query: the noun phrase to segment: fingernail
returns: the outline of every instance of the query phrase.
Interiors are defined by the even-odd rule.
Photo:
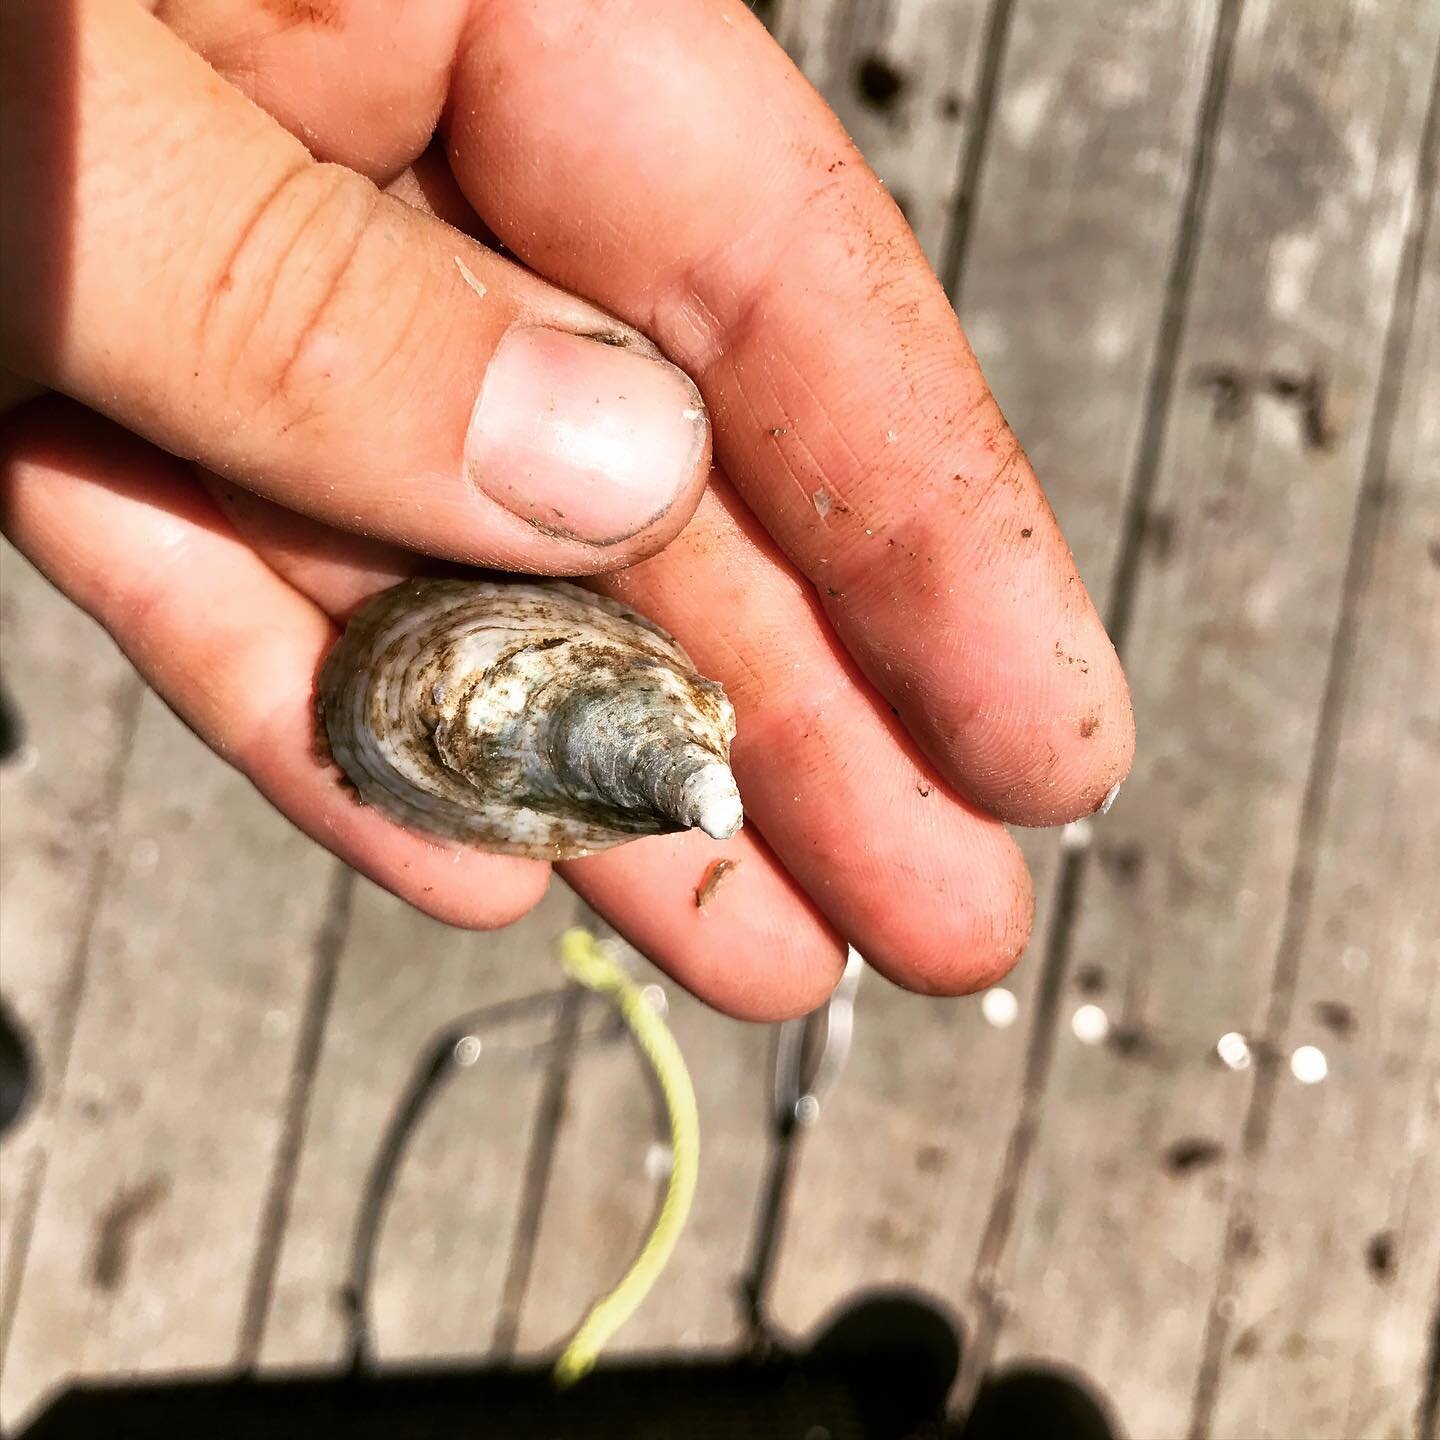
[[[1107,793],[1099,807],[1098,812],[1101,816],[1108,814],[1120,792],[1122,782],[1117,782]]]
[[[601,546],[628,538],[659,518],[689,485],[709,443],[709,423],[697,388],[677,367],[621,347],[551,329],[517,326],[505,335],[489,363],[464,441],[467,473],[480,490],[539,529]]]

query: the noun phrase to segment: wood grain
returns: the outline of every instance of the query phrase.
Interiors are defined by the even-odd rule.
[[[322,923],[333,861],[280,818],[241,778],[218,762],[149,694],[142,703],[124,792],[109,839],[111,862],[87,945],[86,978],[65,1073],[49,1077],[57,1093],[43,1187],[25,1263],[0,1400],[7,1424],[14,1424],[48,1391],[78,1377],[224,1366],[233,1360],[259,1222],[264,1209],[317,930]]]
[[[1232,1185],[1243,1178],[1242,1129],[1253,1071],[1234,1073],[1215,1060],[1216,1040],[1228,1031],[1263,1036],[1345,573],[1429,92],[1439,16],[1432,6],[1398,5],[1353,12],[1244,7],[1220,124],[1151,503],[1168,521],[1174,552],[1141,558],[1126,647],[1142,738],[1140,757],[1086,880],[1070,950],[1074,967],[1104,971],[1106,1010],[1132,1043],[1092,1048],[1060,1030],[1036,1149],[1013,1208],[1013,1245],[999,1277],[1010,1298],[1002,1354],[1054,1356],[1096,1377],[1133,1434],[1178,1435],[1187,1429]]]
[[[345,1298],[355,1221],[383,1134],[432,1038],[468,1012],[557,990],[562,978],[552,950],[559,933],[588,914],[572,893],[556,882],[536,911],[503,932],[481,935],[455,930],[428,919],[372,885],[360,883],[340,958],[328,1024],[309,1096],[293,1196],[260,1354],[265,1365],[342,1366],[349,1360]],[[398,1172],[377,1241],[370,1307],[374,1347],[381,1364],[417,1358],[489,1358],[521,1207],[528,1148],[550,1056],[557,1012],[543,1007],[477,1025],[481,1059],[458,1072],[437,1093],[415,1131]]]
[[[0,994],[29,1044],[35,1091],[30,1107],[0,1146],[0,1360],[5,1352],[73,1030],[73,1017],[85,983],[89,933],[107,865],[113,813],[123,787],[142,685],[105,635],[79,611],[63,602],[38,573],[7,544],[0,551],[0,673],[23,728],[22,749],[0,768]]]
[[[1312,822],[1305,826],[1281,952],[1279,1011],[1271,1016],[1271,1039],[1278,1056],[1312,1044],[1329,1059],[1325,1082],[1299,1086],[1279,1067],[1256,1092],[1248,1129],[1256,1170],[1231,1204],[1228,1253],[1210,1335],[1215,1435],[1349,1437],[1417,1434],[1433,1349],[1440,1247],[1440,899],[1433,878],[1440,837],[1440,424],[1440,223],[1431,167],[1426,245],[1402,274],[1392,326],[1399,403],[1378,408],[1347,588],[1353,606],[1344,618],[1317,749]]]

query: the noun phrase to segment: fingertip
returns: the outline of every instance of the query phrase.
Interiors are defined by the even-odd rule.
[[[1128,775],[1134,759],[1136,736],[1134,713],[1128,685],[1112,648],[1105,640],[1108,663],[1100,683],[1043,708],[1038,704],[1033,718],[1009,748],[1020,762],[991,770],[971,764],[961,784],[973,800],[1005,823],[1026,827],[1047,827],[1066,824],[1097,812]]]
[[[925,995],[949,997],[971,994],[991,986],[1011,971],[1028,945],[1034,918],[1033,883],[1022,855],[1012,838],[996,826],[986,856],[971,855],[964,869],[971,888],[968,894],[942,910],[933,905],[892,906],[887,912],[888,922],[863,952],[871,965],[901,987]]]
[[[776,970],[762,979],[749,977],[748,982],[720,991],[709,1002],[730,1017],[754,1023],[777,1023],[807,1015],[828,1002],[843,974],[846,946],[836,938],[821,946],[800,953],[778,954]]]

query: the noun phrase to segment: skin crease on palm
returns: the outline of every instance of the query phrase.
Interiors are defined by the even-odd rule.
[[[1033,904],[1025,868],[1003,822],[1054,825],[1093,811],[1129,768],[1134,736],[1125,680],[1042,493],[905,223],[824,104],[737,0],[161,0],[9,5],[0,39],[5,193],[36,198],[2,220],[5,394],[56,392],[12,407],[0,424],[0,501],[6,533],[58,586],[102,622],[179,715],[308,834],[420,909],[459,926],[501,926],[532,907],[548,882],[545,864],[437,846],[355,805],[312,754],[314,673],[345,617],[366,594],[435,563],[581,575],[666,625],[733,698],[746,830],[720,847],[698,833],[642,841],[556,868],[605,918],[700,997],[738,1016],[777,1019],[823,1001],[851,942],[899,985],[943,995],[992,984],[1024,949]],[[649,343],[696,381],[701,395],[654,440],[668,488],[652,514],[644,490],[599,494],[610,535],[592,539],[520,513],[537,500],[493,457],[478,469],[476,392],[520,331],[538,327],[562,409],[567,359],[591,335],[641,388],[685,387]],[[700,911],[695,886],[718,854],[739,861]]]

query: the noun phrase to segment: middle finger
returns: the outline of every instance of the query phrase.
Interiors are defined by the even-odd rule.
[[[749,817],[802,888],[871,963],[906,988],[950,995],[985,987],[1010,969],[1027,942],[1033,908],[1030,880],[1018,847],[1002,825],[965,802],[938,776],[830,632],[811,589],[785,560],[727,483],[716,477],[690,525],[663,553],[627,570],[588,581],[679,634],[700,670],[724,683],[738,714],[732,761]]]

